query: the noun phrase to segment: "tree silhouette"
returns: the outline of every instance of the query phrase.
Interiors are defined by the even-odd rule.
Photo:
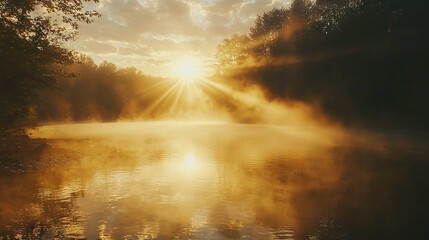
[[[28,125],[28,121],[37,99],[37,90],[43,88],[55,88],[55,78],[65,73],[57,65],[74,62],[73,52],[62,47],[62,43],[75,39],[80,22],[90,23],[93,17],[99,16],[98,12],[85,10],[83,2],[98,2],[98,0],[69,1],[53,0],[18,1],[6,0],[0,2],[0,63],[1,67],[0,74],[0,118],[0,128],[2,133],[15,129],[15,130]]]
[[[279,44],[280,44],[281,32],[288,17],[288,11],[283,8],[281,9],[272,9],[271,11],[265,12],[262,16],[258,16],[254,24],[250,29],[250,39],[253,43],[252,46],[252,50],[257,57],[258,58],[264,58],[268,60],[278,52]]]
[[[78,62],[63,67],[66,72],[75,74],[76,76],[72,78],[65,76],[60,77],[57,81],[57,86],[62,91],[52,91],[46,90],[39,92],[42,97],[35,111],[40,122],[79,122],[92,120],[103,121],[115,121],[121,119],[130,119],[148,116],[140,116],[146,107],[156,101],[160,93],[167,91],[170,85],[160,83],[165,83],[164,79],[148,76],[139,71],[135,68],[119,68],[115,64],[107,62],[103,62],[97,66],[88,56],[79,55]],[[150,87],[152,91],[147,91]]]
[[[427,128],[429,120],[429,96],[425,91],[429,86],[426,80],[428,73],[425,67],[428,63],[428,38],[429,21],[425,14],[429,2],[421,0],[406,1],[402,0],[320,0],[316,1],[294,0],[289,9],[274,9],[258,17],[251,28],[247,42],[240,44],[248,47],[235,49],[234,55],[247,56],[260,60],[265,58],[263,64],[248,65],[241,64],[223,75],[232,77],[230,81],[237,79],[262,86],[274,98],[293,99],[316,105],[332,118],[350,126],[418,128]],[[223,58],[228,60],[228,48],[224,45],[219,45],[219,52],[223,52]]]

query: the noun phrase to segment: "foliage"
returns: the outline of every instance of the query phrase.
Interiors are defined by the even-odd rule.
[[[76,74],[76,77],[70,78],[65,77],[58,79],[58,88],[62,91],[50,91],[46,90],[39,93],[44,98],[40,98],[40,103],[36,111],[39,121],[44,122],[82,122],[94,120],[101,121],[116,121],[122,119],[132,119],[138,117],[142,117],[143,110],[156,100],[166,89],[159,86],[165,79],[157,78],[145,75],[141,72],[134,68],[119,68],[114,64],[106,62],[97,65],[88,57],[82,55],[78,57],[79,62],[65,67],[66,71]],[[171,86],[166,83],[165,88]],[[147,91],[150,87],[152,91]]]
[[[253,48],[253,54],[259,59],[263,58],[268,59],[275,54],[278,50],[279,43],[281,31],[283,28],[284,24],[288,17],[288,11],[282,8],[283,9],[274,9],[270,11],[265,13],[260,17],[257,18],[253,27],[250,28],[250,40],[254,43]]]
[[[61,69],[60,64],[67,64],[74,61],[73,53],[62,46],[62,44],[75,38],[80,22],[90,23],[93,17],[99,16],[98,12],[85,10],[84,2],[98,2],[98,0],[69,1],[55,0],[43,0],[25,1],[5,0],[0,2],[0,106],[0,129],[2,133],[23,127],[28,125],[29,117],[34,110],[34,105],[37,100],[37,90],[43,88],[55,88],[55,79],[65,74]]]
[[[425,90],[429,87],[427,79],[428,52],[427,48],[429,23],[425,11],[429,6],[429,2],[422,0],[322,0],[315,1],[295,0],[289,9],[274,9],[258,17],[250,29],[249,38],[239,44],[248,47],[229,51],[230,46],[224,43],[219,46],[219,71],[225,76],[234,76],[243,81],[258,84],[263,87],[275,98],[300,100],[316,105],[333,118],[351,126],[425,128],[429,119],[429,97]],[[223,67],[224,60],[233,56],[241,56],[240,61],[227,71]],[[264,64],[259,61],[249,66],[249,59],[265,59]]]
[[[238,35],[236,34],[231,37],[224,40],[222,44],[218,46],[218,51],[217,49],[216,57],[218,61],[218,65],[217,66],[218,70],[224,72],[243,64],[246,59],[250,57],[248,42],[251,41],[247,35]]]

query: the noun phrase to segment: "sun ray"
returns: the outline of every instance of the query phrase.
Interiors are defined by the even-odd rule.
[[[157,107],[161,104],[162,104],[165,99],[168,98],[168,97],[175,89],[176,88],[180,85],[177,81],[154,102],[143,112],[143,116],[147,116],[151,114],[149,113],[152,113],[155,107]]]
[[[248,104],[257,104],[260,102],[260,98],[258,96],[254,96],[250,94],[245,94],[239,91],[233,89],[224,85],[224,84],[219,83],[208,80],[203,80],[200,82],[210,86],[230,96],[234,96],[235,98],[243,103]]]
[[[175,110],[179,102],[183,92],[184,86],[183,84],[179,84],[179,88],[176,94],[176,96],[170,109]]]
[[[171,81],[169,80],[164,79],[160,80],[156,83],[147,87],[147,88],[142,89],[142,92],[143,90],[145,94],[149,92],[154,92],[162,90],[162,88],[167,87],[165,86],[171,85]]]

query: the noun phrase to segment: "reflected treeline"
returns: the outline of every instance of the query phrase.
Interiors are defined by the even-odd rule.
[[[284,127],[226,124],[158,123],[122,123],[53,125],[42,127],[39,134],[47,139],[50,147],[35,157],[41,167],[30,171],[20,172],[2,171],[0,175],[0,236],[8,239],[20,233],[24,239],[239,239],[422,239],[427,235],[428,208],[427,145],[398,148],[398,143],[389,142],[379,149],[373,142],[362,141],[354,134],[350,141],[336,139],[336,144],[326,144],[326,140],[316,138],[314,131],[297,131]],[[188,156],[193,156],[193,161],[188,161]]]
[[[217,58],[219,63],[217,67],[219,79],[236,83],[240,86],[254,84],[262,86],[271,97],[288,100],[296,100],[311,103],[334,119],[351,126],[360,126],[384,128],[399,127],[425,128],[429,118],[427,70],[427,43],[429,39],[426,12],[429,2],[422,0],[327,0],[311,1],[307,0],[295,0],[288,9],[274,9],[258,17],[248,33],[243,35],[234,35],[226,40],[218,47]]]
[[[142,114],[142,110],[146,108],[158,98],[159,94],[167,90],[163,84],[168,80],[145,75],[134,68],[128,68],[122,69],[111,63],[104,62],[97,66],[89,57],[81,56],[78,63],[66,67],[68,72],[74,75],[74,77],[65,77],[58,80],[58,90],[54,91],[48,90],[41,92],[37,112],[39,121],[88,121],[92,120],[105,121],[114,121],[125,118],[129,119]],[[148,113],[148,118],[153,117]]]
[[[8,167],[4,161],[0,164],[0,238],[11,239],[84,239],[86,221],[90,220],[82,210],[78,200],[85,198],[87,193],[85,187],[94,177],[97,169],[107,172],[119,167],[126,167],[133,170],[136,161],[130,160],[136,158],[125,148],[121,148],[121,152],[114,146],[103,141],[85,140],[64,140],[62,141],[50,141],[48,146],[44,145],[44,148],[39,150],[37,154],[27,157],[32,164],[31,168]],[[128,161],[122,161],[125,157]],[[87,239],[97,239],[91,237]]]

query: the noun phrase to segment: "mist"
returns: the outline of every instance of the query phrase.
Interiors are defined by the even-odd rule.
[[[261,87],[268,98],[290,102],[302,102],[323,113],[328,118],[350,128],[385,129],[427,129],[428,111],[425,77],[428,75],[423,66],[427,64],[421,53],[428,38],[427,32],[423,31],[427,23],[419,17],[423,14],[419,9],[421,1],[404,2],[389,5],[388,1],[377,4],[363,1],[294,1],[290,8],[272,10],[259,15],[247,33],[240,35],[233,35],[225,40],[218,48],[218,78],[240,85],[257,85]],[[404,12],[396,15],[397,10]]]
[[[310,105],[303,102],[269,99],[261,86],[253,85],[239,87],[227,82],[214,79],[202,79],[190,85],[185,85],[174,79],[159,78],[145,75],[135,69],[121,69],[110,63],[103,63],[99,66],[95,65],[89,58],[82,57],[82,62],[71,66],[67,69],[76,76],[58,80],[58,89],[41,92],[37,113],[40,123],[107,122],[126,121],[182,120],[195,121],[221,121],[225,122],[282,125],[311,128],[327,127],[333,124],[325,116]]]
[[[0,239],[321,239],[422,239],[427,236],[428,214],[429,100],[427,75],[427,0],[319,0],[267,1],[211,1],[208,7],[206,1],[115,1],[91,1],[88,12],[81,0],[62,5],[56,1],[0,2],[0,39],[0,54],[6,70],[0,69],[0,158]],[[95,49],[87,49],[96,59],[61,47],[78,32],[78,21],[89,23],[99,15],[98,9],[110,14],[102,20],[103,25],[89,41]],[[189,45],[214,43],[220,32],[227,38],[221,41],[213,58],[205,58],[198,45],[188,53],[182,52]],[[67,35],[54,19],[37,12],[38,7],[64,14],[63,24],[70,24],[74,32]],[[122,67],[124,62],[100,62],[100,55],[112,59],[130,56],[147,61],[135,67]],[[257,6],[281,6],[255,16],[243,16]],[[140,29],[147,14],[158,21],[148,29]],[[165,77],[149,75],[145,69],[166,69]],[[234,16],[233,22],[219,21],[222,14]],[[158,24],[165,17],[179,21]],[[250,25],[247,31],[239,30],[242,24]],[[151,61],[159,65],[143,69]],[[156,26],[166,27],[155,31]]]
[[[60,91],[41,93],[37,113],[41,122],[68,122],[150,120],[172,120],[176,119],[193,120],[214,120],[249,123],[292,125],[304,127],[326,127],[361,128],[377,130],[406,129],[426,129],[429,115],[425,76],[426,61],[421,50],[429,36],[423,31],[424,21],[418,21],[421,12],[418,4],[404,3],[390,6],[387,2],[379,5],[357,1],[294,1],[290,7],[272,10],[259,15],[247,33],[232,35],[221,43],[216,54],[215,74],[190,85],[183,84],[177,79],[168,79],[149,76],[133,68],[122,69],[111,63],[104,62],[98,66],[88,58],[82,57],[80,64],[74,64],[66,69],[77,77],[57,80]],[[388,9],[381,14],[375,10],[384,6]],[[402,15],[395,15],[398,10],[403,11]]]

